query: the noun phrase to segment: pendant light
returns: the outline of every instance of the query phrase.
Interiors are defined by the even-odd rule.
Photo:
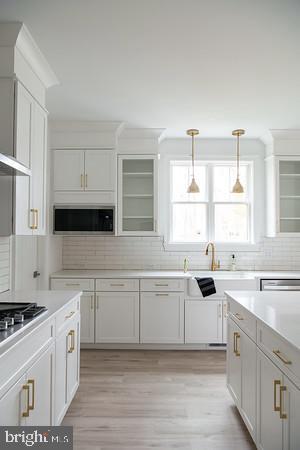
[[[245,130],[241,129],[237,129],[232,131],[232,135],[237,137],[237,148],[236,146],[237,154],[237,178],[232,190],[232,193],[239,194],[244,193],[244,189],[241,183],[239,178],[240,164],[240,136],[241,136],[245,134]]]
[[[189,129],[186,131],[187,135],[188,135],[192,137],[192,180],[187,190],[187,193],[199,193],[200,191],[199,187],[195,180],[195,173],[194,169],[195,161],[195,157],[194,140],[195,136],[199,134],[199,130],[195,129]]]

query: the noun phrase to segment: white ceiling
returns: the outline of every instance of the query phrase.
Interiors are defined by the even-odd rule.
[[[230,136],[231,130],[238,127],[246,128],[248,136],[260,137],[268,128],[300,128],[300,0],[6,0],[0,0],[0,21],[21,21],[26,24],[60,80],[60,85],[52,88],[48,93],[48,108],[53,119],[107,120],[128,122],[130,126],[167,128],[167,136],[181,135],[187,127],[198,127],[204,136]]]

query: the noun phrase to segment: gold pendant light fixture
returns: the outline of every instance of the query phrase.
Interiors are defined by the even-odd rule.
[[[195,161],[195,153],[194,142],[195,136],[199,134],[199,130],[195,129],[189,129],[186,131],[187,135],[188,135],[192,137],[192,180],[187,190],[187,193],[199,193],[200,191],[199,187],[195,180],[195,173],[194,169]]]
[[[237,178],[232,190],[232,193],[239,194],[244,193],[244,189],[241,183],[239,178],[240,164],[240,136],[241,136],[245,134],[245,130],[241,129],[237,129],[232,131],[232,135],[237,137],[237,148],[236,146],[237,152]]]

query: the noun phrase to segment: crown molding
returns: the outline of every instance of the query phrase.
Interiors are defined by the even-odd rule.
[[[120,134],[119,139],[149,139],[160,140],[165,130],[164,128],[131,128],[125,127]]]

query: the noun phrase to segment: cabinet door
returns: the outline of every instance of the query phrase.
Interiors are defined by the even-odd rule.
[[[240,407],[241,401],[241,366],[240,345],[240,341],[241,331],[233,321],[228,317],[227,328],[227,334],[228,338],[227,347],[227,386],[237,406]]]
[[[80,342],[83,343],[94,343],[95,339],[94,333],[95,315],[95,301],[93,292],[89,292],[82,294],[80,304],[81,325]]]
[[[85,191],[113,191],[115,182],[115,153],[111,150],[85,150]]]
[[[31,157],[32,135],[34,100],[25,88],[19,83],[17,84],[15,114],[15,155],[18,160],[28,167],[31,167]],[[31,206],[30,199],[30,177],[22,176],[15,179],[15,196],[16,200],[15,209],[15,233],[18,235],[28,235],[32,234],[33,219],[30,210]]]
[[[56,340],[55,353],[55,425],[60,425],[65,413],[67,406],[67,339],[67,332],[64,330]]]
[[[96,343],[139,343],[139,292],[105,292],[105,293],[96,293]]]
[[[46,161],[47,151],[46,153],[47,145],[47,113],[35,102],[34,112],[32,145],[31,150],[31,167],[32,171],[31,184],[31,206],[32,214],[34,214],[35,228],[33,231],[34,234],[42,235],[46,233]]]
[[[257,421],[258,425],[257,436],[257,445],[260,450],[282,450],[283,446],[283,427],[279,409],[280,399],[280,388],[283,384],[283,379],[281,371],[261,352],[257,349],[257,404]]]
[[[286,389],[282,394],[282,412],[287,416],[283,419],[284,445],[284,450],[299,450],[300,444],[300,428],[299,424],[300,402],[300,390],[291,382],[284,376],[284,385]]]
[[[140,343],[184,343],[184,295],[180,293],[174,293],[159,292],[155,293],[141,293],[140,314]]]
[[[54,346],[51,346],[38,360],[28,371],[26,375],[26,382],[30,389],[30,411],[29,416],[26,420],[26,425],[35,426],[52,425],[52,405],[53,387],[52,382],[53,378],[54,358]]]
[[[73,398],[77,390],[79,383],[79,372],[80,350],[80,319],[78,316],[73,319],[68,331],[67,338],[67,400],[69,404]]]
[[[241,364],[241,389],[240,410],[247,427],[254,440],[256,439],[256,398],[255,394],[256,390],[256,345],[242,330],[240,333],[240,342],[237,342],[238,352],[240,352]],[[240,351],[239,348],[239,343],[240,345]]]
[[[227,327],[228,313],[228,308],[227,301],[223,301],[223,321],[222,332],[223,330],[222,337],[222,343],[227,343],[227,331],[228,325]]]
[[[26,418],[22,416],[27,410],[27,386],[25,389],[26,381],[26,377],[24,376],[18,380],[0,400],[0,422],[1,426],[14,426],[25,425]]]
[[[222,301],[195,301],[185,300],[185,343],[222,343]]]
[[[54,150],[54,171],[53,175],[54,179],[54,191],[80,191],[84,190],[84,150]]]

